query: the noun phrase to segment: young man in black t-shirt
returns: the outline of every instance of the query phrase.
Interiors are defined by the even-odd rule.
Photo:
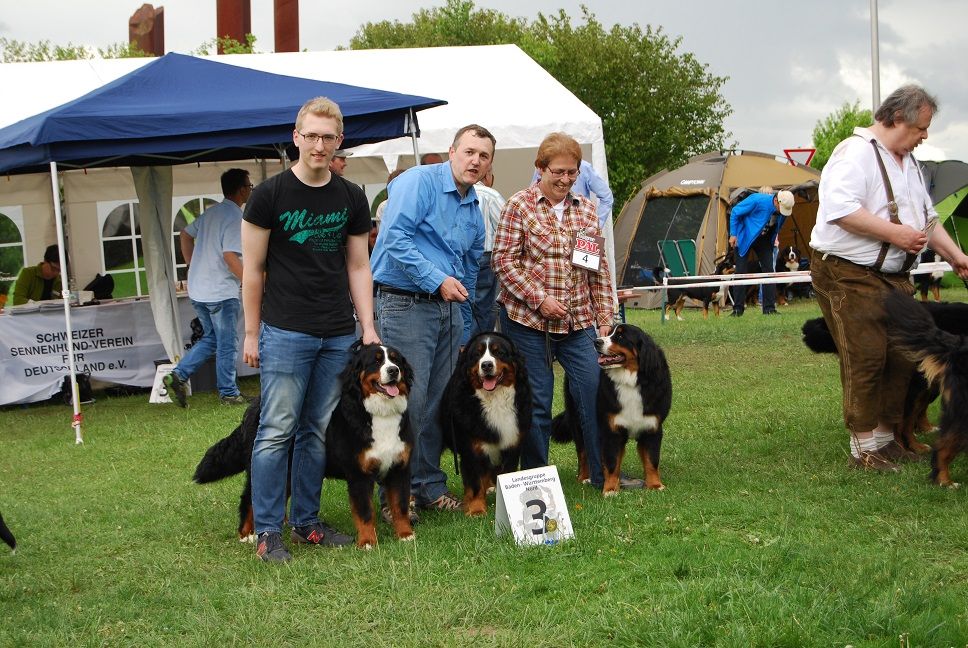
[[[373,292],[367,245],[370,221],[366,198],[361,188],[330,172],[329,163],[342,140],[343,122],[338,105],[320,96],[307,102],[298,113],[292,139],[300,154],[292,168],[258,185],[247,203],[242,227],[243,269],[242,297],[245,316],[244,362],[261,369],[261,415],[251,461],[253,514],[258,541],[257,552],[263,561],[283,562],[292,558],[280,538],[285,508],[289,443],[293,443],[290,519],[292,542],[331,546],[349,544],[353,539],[320,521],[318,515],[325,460],[325,430],[339,397],[339,374],[346,364],[355,335],[354,307],[362,329],[364,343],[379,342],[373,319]]]

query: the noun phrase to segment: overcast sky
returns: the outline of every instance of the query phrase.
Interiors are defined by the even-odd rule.
[[[734,110],[725,125],[740,148],[780,155],[785,148],[809,147],[814,124],[847,101],[871,106],[871,0],[734,0],[727,2],[687,0],[476,0],[474,5],[533,20],[539,12],[550,15],[563,8],[576,26],[580,21],[580,4],[585,4],[606,28],[614,24],[662,27],[669,36],[682,38],[680,49],[692,53],[716,75],[730,77],[721,91]],[[962,32],[968,21],[968,3],[964,0],[878,0],[881,98],[904,82],[918,82],[940,98],[941,110],[933,122],[929,140],[915,152],[921,159],[968,159],[968,76],[963,65],[968,59],[968,41]],[[135,0],[0,0],[0,37],[31,42],[45,40],[101,47],[127,40],[127,19],[141,4]],[[348,2],[300,0],[300,48],[320,51],[346,45],[362,24],[382,20],[408,21],[415,10],[444,5],[446,0],[359,0]],[[170,51],[189,52],[215,36],[215,0],[168,0],[154,4],[165,8],[166,47]],[[259,51],[273,50],[272,0],[251,0],[253,31]],[[495,77],[485,83],[488,92],[499,92],[501,70],[489,70],[483,61],[481,70],[470,70],[469,83],[492,73]],[[594,66],[594,61],[575,61],[576,65]]]

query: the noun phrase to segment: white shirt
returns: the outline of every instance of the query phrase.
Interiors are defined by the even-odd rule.
[[[915,158],[909,154],[904,156],[900,165],[868,128],[855,128],[854,133],[861,137],[849,137],[838,144],[822,172],[819,189],[819,209],[810,242],[811,249],[838,256],[860,265],[872,266],[876,261],[882,246],[881,241],[849,232],[835,223],[838,219],[853,213],[863,207],[876,216],[889,222],[888,200],[881,173],[870,140],[876,141],[890,181],[898,208],[898,217],[901,222],[917,230],[925,230],[925,207],[929,220],[937,218]],[[899,272],[907,253],[892,245],[880,270],[887,272]]]

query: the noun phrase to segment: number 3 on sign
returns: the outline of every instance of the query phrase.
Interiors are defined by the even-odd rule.
[[[555,466],[548,466],[540,468],[498,475],[495,530],[498,535],[510,530],[519,545],[551,545],[574,536],[567,507]]]

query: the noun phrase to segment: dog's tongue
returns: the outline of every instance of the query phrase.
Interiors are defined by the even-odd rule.
[[[395,384],[390,384],[382,385],[387,394],[391,397],[396,397],[399,393],[399,387]]]
[[[483,382],[483,386],[486,391],[492,391],[496,388],[498,380],[497,377],[484,377],[482,381]]]

